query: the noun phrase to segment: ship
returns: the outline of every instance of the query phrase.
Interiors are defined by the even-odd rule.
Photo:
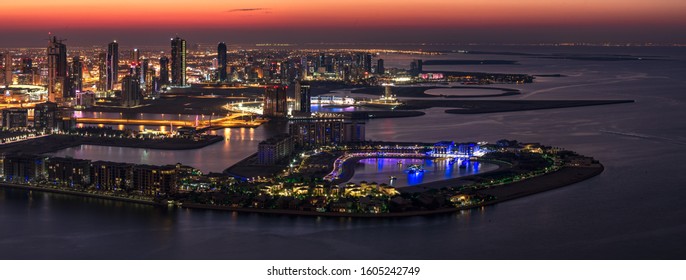
[[[410,165],[406,171],[411,174],[419,173],[424,172],[422,165],[416,164],[412,164],[414,165]]]

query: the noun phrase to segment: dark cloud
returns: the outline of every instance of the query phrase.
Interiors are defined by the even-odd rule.
[[[262,11],[269,10],[269,8],[241,8],[237,9],[232,9],[225,12],[231,13],[236,12],[245,12]]]

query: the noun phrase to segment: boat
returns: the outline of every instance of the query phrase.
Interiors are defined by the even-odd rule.
[[[412,164],[414,165],[410,165],[406,171],[411,174],[419,173],[424,172],[422,165],[416,164]]]

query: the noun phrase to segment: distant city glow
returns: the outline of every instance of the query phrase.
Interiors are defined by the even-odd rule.
[[[330,41],[383,37],[390,33],[407,36],[411,32],[464,32],[468,29],[480,32],[487,30],[509,33],[525,34],[523,29],[530,33],[542,28],[551,36],[561,32],[556,28],[565,28],[582,31],[603,32],[611,35],[610,30],[633,31],[633,36],[626,39],[635,40],[648,29],[655,33],[686,29],[686,17],[682,16],[686,8],[686,2],[678,0],[641,1],[637,0],[571,1],[564,0],[478,1],[454,0],[399,1],[389,0],[357,1],[278,1],[274,0],[217,2],[210,0],[196,0],[190,5],[169,5],[168,1],[157,0],[141,1],[124,0],[117,2],[120,7],[136,7],[136,11],[142,11],[146,16],[131,16],[131,9],[113,8],[110,2],[78,0],[65,0],[57,2],[11,1],[3,4],[3,30],[0,35],[26,31],[60,34],[90,30],[99,34],[118,31],[117,35],[134,36],[120,31],[127,30],[142,34],[146,31],[158,29],[168,32],[197,29],[208,30],[230,29],[245,32],[260,30],[276,31],[287,29],[302,33],[279,38],[302,39],[325,34]],[[251,39],[262,38],[261,46],[289,46],[289,42],[275,43],[272,36],[251,33]],[[351,34],[338,33],[333,39],[330,35],[332,28],[336,30],[355,31]],[[159,39],[166,37],[169,33],[160,33]],[[673,33],[673,38],[680,37]]]

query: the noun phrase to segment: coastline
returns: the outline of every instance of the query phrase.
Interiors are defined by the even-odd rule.
[[[452,213],[464,210],[487,206],[530,195],[574,184],[596,176],[603,172],[604,166],[599,163],[589,167],[580,167],[566,166],[557,171],[527,180],[475,191],[480,194],[497,195],[496,199],[477,204],[467,206],[432,210],[373,214],[369,213],[320,212],[283,209],[272,209],[246,208],[207,204],[189,203],[182,204],[180,208],[213,210],[280,215],[315,216],[353,218],[394,218],[443,214]],[[65,190],[22,185],[2,182],[0,187],[71,195],[119,201],[157,206],[163,206],[167,204],[143,200]],[[513,193],[513,189],[518,190]]]
[[[199,141],[195,141],[191,139],[173,139],[147,140],[124,138],[90,137],[71,135],[50,135],[45,137],[12,143],[0,146],[0,153],[11,153],[15,152],[24,153],[28,151],[35,154],[53,153],[63,149],[85,145],[91,145],[117,147],[122,147],[148,149],[171,150],[185,150],[202,148],[224,140],[223,136],[210,136],[206,139]]]
[[[69,195],[76,196],[109,200],[126,202],[131,203],[142,204],[154,206],[162,206],[167,204],[160,203],[153,201],[122,197],[105,195],[74,191],[44,187],[40,187],[27,185],[10,183],[4,182],[0,182],[0,188],[20,189],[23,190],[43,192]]]

